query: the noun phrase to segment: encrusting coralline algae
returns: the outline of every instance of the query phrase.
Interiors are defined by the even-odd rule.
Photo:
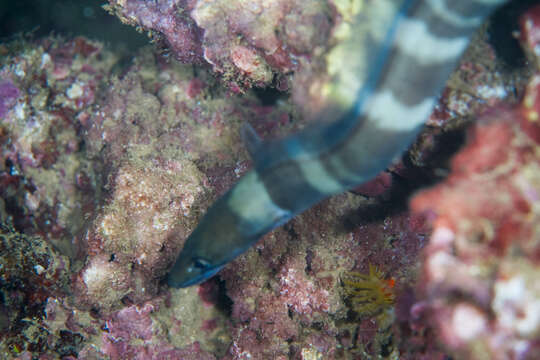
[[[267,236],[208,283],[181,290],[169,289],[161,281],[187,236],[210,204],[233,184],[251,165],[239,135],[246,120],[264,137],[280,137],[302,127],[323,102],[332,56],[327,54],[339,40],[338,30],[348,20],[341,1],[275,2],[268,8],[260,1],[217,1],[214,8],[204,1],[138,1],[110,2],[110,6],[123,20],[149,30],[169,45],[170,54],[184,62],[210,65],[205,69],[180,64],[148,48],[136,55],[131,65],[116,73],[117,54],[100,43],[80,37],[72,39],[53,37],[1,45],[0,94],[0,175],[2,238],[10,241],[1,248],[0,288],[1,308],[9,317],[0,318],[0,351],[5,358],[74,359],[246,359],[358,359],[396,356],[402,359],[457,357],[537,358],[538,294],[534,281],[538,276],[538,142],[536,76],[528,81],[527,72],[538,72],[534,65],[511,72],[503,68],[488,43],[476,38],[428,123],[428,127],[402,162],[361,188],[325,201]],[[394,322],[383,332],[374,316],[356,314],[343,294],[342,276],[350,271],[369,275],[370,263],[395,282]],[[484,112],[482,123],[475,125],[464,149],[453,159],[448,178],[438,186],[413,196],[411,213],[404,199],[429,179],[440,179],[450,153],[448,149],[470,120]],[[534,35],[540,11],[534,7],[521,18],[521,40],[532,64],[536,63]],[[262,104],[249,88],[270,85],[293,96]],[[263,16],[269,21],[261,28],[255,19]],[[501,89],[516,89],[516,93],[503,97]]]

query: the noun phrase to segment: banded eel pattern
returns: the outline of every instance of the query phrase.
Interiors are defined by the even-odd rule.
[[[370,3],[383,16],[382,33],[378,29],[367,35],[368,41],[376,47],[368,63],[360,67],[366,73],[354,75],[363,82],[357,93],[356,104],[331,124],[313,127],[279,141],[257,146],[253,151],[255,167],[211,207],[188,239],[168,277],[169,286],[184,287],[199,283],[214,275],[227,263],[246,250],[264,234],[327,197],[344,191],[365,182],[384,169],[412,143],[429,114],[438,95],[467,45],[471,35],[490,13],[506,0],[378,0]],[[252,139],[247,143],[258,144],[259,139]]]

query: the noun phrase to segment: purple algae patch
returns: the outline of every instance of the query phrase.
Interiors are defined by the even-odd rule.
[[[20,93],[19,89],[9,81],[0,81],[0,117],[3,117],[8,110],[14,104]]]

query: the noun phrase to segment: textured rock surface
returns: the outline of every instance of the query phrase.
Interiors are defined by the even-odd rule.
[[[324,65],[322,55],[331,46],[333,34],[346,17],[350,17],[352,7],[358,11],[359,4],[345,6],[342,1],[332,2],[318,0],[300,1],[279,0],[275,1],[248,0],[234,1],[179,0],[145,1],[132,0],[124,1],[110,0],[107,8],[124,22],[150,33],[152,37],[161,42],[175,58],[185,63],[209,64],[216,74],[220,74],[223,81],[232,91],[242,91],[252,86],[273,86],[282,91],[291,88],[293,73],[301,73],[302,78],[318,77],[315,70]]]
[[[321,203],[270,234],[207,283],[183,290],[169,289],[160,281],[187,237],[209,205],[251,167],[239,135],[242,123],[248,121],[265,138],[282,136],[303,127],[308,117],[322,107],[323,89],[332,68],[338,66],[340,55],[332,46],[355,9],[341,1],[137,1],[110,1],[111,11],[168,43],[172,54],[183,62],[212,65],[210,70],[179,64],[147,48],[121,67],[114,52],[82,37],[71,40],[53,38],[3,45],[0,74],[1,217],[14,225],[3,230],[2,265],[0,276],[2,296],[0,324],[0,347],[10,358],[155,359],[362,359],[379,357],[404,359],[520,355],[534,359],[538,334],[538,227],[538,77],[533,77],[522,101],[529,68],[510,71],[501,66],[489,44],[478,37],[451,81],[420,140],[399,164],[364,186]],[[379,272],[373,285],[391,293],[392,306],[376,303],[356,307],[342,279],[350,272],[369,274],[371,267]],[[523,17],[521,35],[531,64],[535,63],[537,9]],[[293,89],[290,101],[276,94],[271,101],[261,100],[248,89],[253,85]],[[446,164],[466,125],[487,111],[448,170]],[[449,174],[443,183],[414,197],[412,214],[406,203],[412,192]]]
[[[102,45],[80,37],[72,40],[50,38],[32,43],[18,42],[8,44],[11,54],[2,58],[0,73],[0,91],[3,95],[0,109],[2,121],[0,125],[1,153],[0,170],[2,199],[6,210],[13,218],[14,225],[25,233],[41,235],[51,241],[66,254],[75,256],[80,249],[76,238],[80,236],[85,224],[85,216],[92,213],[99,197],[101,179],[99,167],[86,157],[80,133],[81,128],[80,115],[95,105],[98,89],[104,85],[103,75],[109,73],[117,58],[113,53],[102,49]]]
[[[459,357],[505,359],[511,358],[532,359],[540,357],[540,349],[536,340],[540,331],[540,288],[535,280],[540,275],[539,218],[540,171],[539,162],[540,126],[538,122],[539,104],[539,82],[536,74],[530,81],[521,104],[513,108],[502,108],[491,110],[471,129],[467,145],[452,161],[452,170],[449,177],[441,184],[416,196],[412,203],[412,210],[426,213],[432,219],[433,233],[424,254],[420,291],[424,300],[414,305],[415,313],[419,320],[423,316],[439,335],[439,341]],[[522,17],[523,42],[534,49],[538,40],[534,34],[540,8],[536,7]],[[529,56],[536,57],[535,53],[529,48]]]

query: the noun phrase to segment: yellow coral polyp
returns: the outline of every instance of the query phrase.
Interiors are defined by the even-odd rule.
[[[391,307],[395,301],[395,296],[393,291],[394,283],[394,279],[385,279],[383,273],[373,265],[369,264],[369,274],[364,274],[356,272],[350,272],[345,274],[342,279],[345,295],[349,300],[354,310],[360,315],[364,315],[368,316],[375,315]]]

